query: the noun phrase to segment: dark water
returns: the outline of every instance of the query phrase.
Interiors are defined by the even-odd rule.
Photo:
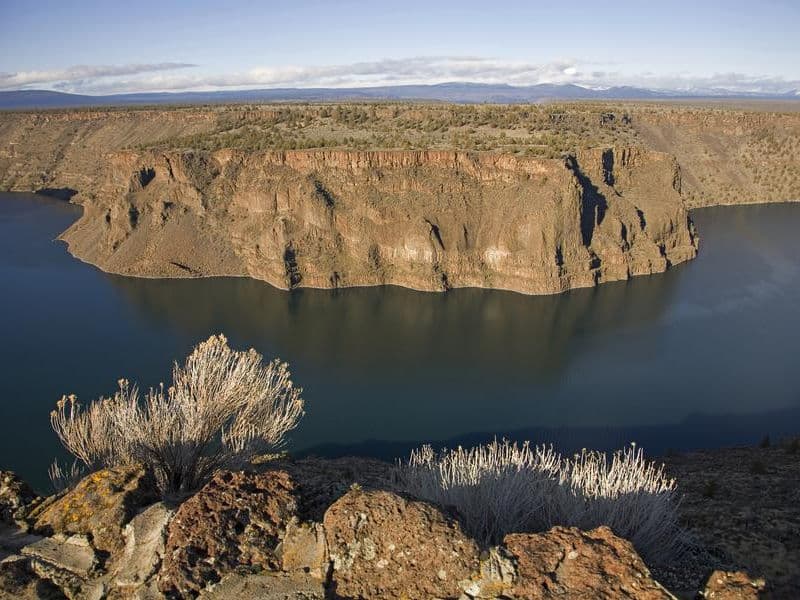
[[[768,433],[774,437],[800,431],[800,204],[706,209],[694,214],[703,241],[699,259],[664,274],[557,296],[531,297],[505,292],[458,289],[443,296],[394,288],[285,292],[247,279],[143,280],[107,275],[70,257],[61,243],[52,240],[77,217],[77,209],[58,201],[27,195],[0,194],[0,366],[0,468],[16,470],[40,487],[46,487],[46,467],[60,450],[47,416],[61,393],[75,392],[85,401],[112,391],[122,375],[147,387],[165,379],[172,360],[182,358],[197,341],[223,331],[235,347],[255,347],[264,354],[290,361],[295,381],[304,386],[308,413],[293,437],[291,449],[322,454],[363,453],[392,458],[420,442],[469,443],[499,435],[555,442],[567,449],[585,446],[610,448],[635,440],[651,451],[756,442]]]

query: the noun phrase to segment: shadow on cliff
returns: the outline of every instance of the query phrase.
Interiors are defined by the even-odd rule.
[[[68,202],[79,192],[74,189],[66,187],[61,188],[42,188],[35,191],[36,195],[45,196]]]
[[[591,244],[595,228],[603,222],[608,205],[606,197],[582,170],[575,157],[568,157],[567,166],[575,175],[581,187],[581,231],[583,244],[588,248]],[[607,150],[602,153],[602,168],[604,183],[609,186],[613,186],[614,182],[613,170],[614,162],[613,151]]]

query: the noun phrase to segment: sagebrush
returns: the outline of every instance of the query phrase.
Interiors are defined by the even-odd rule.
[[[414,451],[407,461],[397,464],[397,476],[401,487],[414,496],[442,505],[456,507],[467,532],[486,545],[499,543],[507,533],[543,531],[557,525],[578,527],[584,530],[606,524],[618,535],[629,540],[644,557],[655,564],[671,559],[684,545],[684,536],[678,521],[676,482],[665,475],[663,468],[645,459],[642,450],[633,445],[614,453],[610,458],[604,453],[585,450],[567,459],[549,446],[535,446],[496,441],[469,449],[458,448],[437,453],[428,445]]]
[[[218,334],[199,344],[182,365],[174,363],[171,386],[152,388],[141,398],[136,386],[120,379],[118,391],[112,396],[95,401],[83,408],[73,396],[63,397],[51,415],[52,426],[64,446],[90,470],[131,463],[141,463],[152,472],[162,493],[179,493],[193,490],[204,484],[216,469],[242,466],[254,457],[274,450],[284,443],[286,434],[296,426],[304,413],[302,390],[293,384],[287,364],[276,360],[264,364],[256,350],[237,351],[230,348],[225,337]]]

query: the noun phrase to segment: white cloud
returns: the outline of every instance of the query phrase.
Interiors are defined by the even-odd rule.
[[[55,86],[59,84],[79,84],[83,82],[91,82],[111,77],[117,77],[135,75],[154,72],[180,69],[197,66],[189,63],[166,62],[154,64],[102,65],[80,65],[58,70],[40,71],[23,71],[12,73],[0,73],[0,89],[12,89],[29,88],[36,85]]]
[[[441,57],[416,57],[405,59],[389,59],[340,65],[259,67],[247,71],[221,74],[158,73],[126,78],[97,78],[92,81],[82,80],[78,82],[62,81],[57,84],[58,89],[96,93],[150,90],[157,91],[225,89],[261,87],[347,87],[435,83],[451,81],[470,81],[488,83],[506,83],[520,85],[542,82],[560,83],[571,80],[576,72],[573,61],[558,61],[546,63],[532,63],[475,57]]]
[[[429,84],[455,81],[498,84],[531,85],[542,83],[570,83],[595,88],[625,85],[664,90],[711,93],[722,89],[737,92],[782,93],[800,89],[800,81],[737,73],[725,73],[701,76],[684,73],[670,74],[641,73],[627,74],[607,69],[611,66],[573,58],[541,63],[469,56],[424,56],[401,59],[387,59],[346,64],[314,66],[265,66],[243,71],[214,74],[185,70],[196,65],[168,62],[155,64],[106,66],[78,66],[56,71],[36,71],[0,74],[0,89],[14,89],[40,87],[80,93],[102,94],[107,93],[293,87],[352,87],[411,84]]]

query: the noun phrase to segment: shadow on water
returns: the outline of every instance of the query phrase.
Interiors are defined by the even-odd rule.
[[[720,208],[694,215],[704,241],[699,259],[664,274],[555,296],[533,297],[506,292],[464,289],[436,295],[395,288],[281,291],[249,279],[147,280],[109,275],[73,259],[54,238],[75,218],[78,208],[39,196],[0,194],[0,277],[4,282],[0,313],[4,342],[0,347],[0,468],[12,468],[44,488],[46,467],[59,448],[47,416],[60,394],[75,391],[84,402],[113,390],[121,375],[146,387],[167,379],[171,364],[212,333],[224,332],[235,347],[255,347],[266,356],[279,356],[290,363],[294,380],[304,387],[308,414],[292,437],[292,450],[321,454],[357,453],[393,458],[428,440],[438,445],[471,444],[498,436],[554,443],[567,450],[583,447],[613,448],[635,440],[650,451],[753,442],[768,432],[777,438],[781,431],[800,431],[800,372],[797,368],[800,242],[794,232],[800,224],[800,206]]]
[[[575,342],[584,336],[597,336],[619,328],[643,327],[661,317],[669,303],[675,278],[662,277],[645,286],[634,283],[612,284],[588,290],[577,290],[558,296],[530,297],[508,292],[467,289],[453,290],[445,294],[423,293],[396,287],[360,288],[333,291],[300,289],[287,293],[250,279],[159,280],[142,285],[142,280],[111,276],[112,283],[143,316],[154,324],[176,327],[191,336],[208,331],[224,331],[230,338],[317,369],[334,370],[347,379],[361,379],[366,369],[374,376],[392,378],[408,376],[418,369],[437,369],[436,377],[473,375],[515,380],[557,381],[572,359]]]
[[[553,446],[563,453],[572,454],[586,448],[610,452],[632,443],[645,441],[648,454],[652,456],[663,456],[679,450],[716,448],[740,445],[757,445],[767,432],[775,440],[797,437],[800,420],[800,406],[761,413],[740,415],[734,414],[693,414],[676,424],[621,427],[578,427],[532,428],[468,433],[448,439],[403,440],[391,441],[370,439],[357,444],[323,444],[305,449],[300,454],[304,456],[370,456],[392,461],[407,456],[411,450],[428,443],[435,449],[473,446],[490,442],[495,439],[505,439],[522,443],[526,441]]]

